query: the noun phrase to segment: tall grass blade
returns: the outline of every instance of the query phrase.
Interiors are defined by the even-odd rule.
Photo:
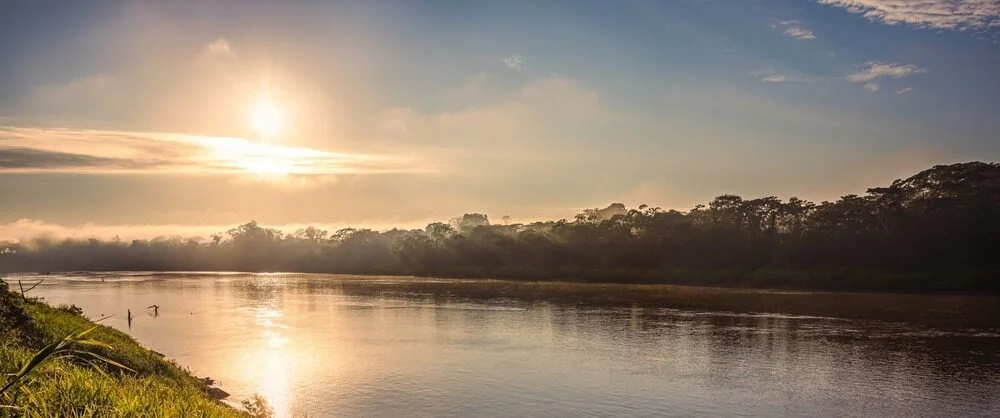
[[[75,355],[85,355],[90,356],[99,361],[118,368],[127,371],[134,373],[139,373],[134,370],[120,363],[96,353],[86,351],[74,350],[67,350],[71,353]]]

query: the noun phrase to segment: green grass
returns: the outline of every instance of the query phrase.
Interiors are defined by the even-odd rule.
[[[0,409],[0,417],[247,417],[245,413],[210,399],[200,381],[175,364],[147,350],[126,334],[105,326],[98,327],[86,336],[112,347],[89,345],[81,348],[126,366],[134,371],[126,371],[106,363],[96,362],[90,364],[70,359],[51,359],[42,363],[18,386],[0,395],[0,404],[16,407]],[[5,312],[20,311],[27,315],[28,321],[16,324],[0,319],[0,370],[5,374],[17,372],[24,363],[44,347],[82,329],[93,327],[94,323],[79,315],[38,302],[24,301],[0,288],[0,304]]]

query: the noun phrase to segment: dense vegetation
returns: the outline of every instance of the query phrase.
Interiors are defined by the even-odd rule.
[[[584,211],[574,219],[524,224],[491,224],[484,214],[467,214],[448,223],[432,223],[422,230],[377,231],[347,228],[332,233],[312,227],[287,234],[250,222],[207,240],[174,238],[132,241],[64,240],[39,239],[29,242],[11,242],[0,246],[0,271],[163,270],[291,271],[371,274],[395,274],[672,283],[845,289],[926,291],[941,290],[997,291],[1000,287],[1000,251],[1000,164],[974,162],[934,167],[885,187],[870,188],[864,195],[849,195],[832,202],[813,203],[792,197],[785,202],[775,197],[748,199],[726,194],[686,212],[642,206],[629,210],[620,204]]]
[[[111,347],[89,345],[84,348],[132,370],[126,371],[95,362],[86,362],[83,356],[47,360],[32,371],[25,382],[0,394],[0,417],[244,417],[248,415],[208,398],[204,384],[175,365],[138,345],[132,338],[111,328],[99,326],[89,336]],[[0,373],[14,373],[41,348],[74,332],[92,327],[92,323],[71,308],[55,308],[36,301],[26,300],[7,291],[7,285],[0,280]]]

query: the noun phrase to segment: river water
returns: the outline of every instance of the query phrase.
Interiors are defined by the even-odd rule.
[[[76,304],[91,318],[114,315],[105,321],[202,376],[211,376],[238,401],[257,393],[267,398],[279,416],[410,417],[816,416],[1000,416],[1000,299],[989,297],[780,292],[662,286],[599,285],[287,274],[163,273],[80,274],[46,275],[44,283],[30,293],[54,304]],[[127,309],[136,316],[129,328]],[[159,305],[158,315],[146,306]]]

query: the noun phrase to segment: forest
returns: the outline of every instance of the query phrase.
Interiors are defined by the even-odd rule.
[[[332,232],[312,227],[288,233],[250,222],[206,238],[162,237],[150,240],[84,240],[40,238],[0,243],[0,272],[115,271],[206,271],[303,272],[639,283],[656,283],[812,289],[927,292],[940,291],[1000,292],[1000,163],[973,162],[939,165],[883,187],[870,188],[862,195],[845,195],[838,200],[815,203],[793,197],[785,200],[771,196],[751,199],[725,194],[685,212],[641,205],[630,209],[621,204],[583,211],[573,219],[519,224],[490,222],[486,214],[471,213],[421,229],[380,231],[346,228]]]

